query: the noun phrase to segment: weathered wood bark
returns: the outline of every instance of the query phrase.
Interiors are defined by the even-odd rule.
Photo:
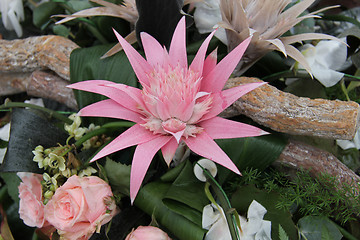
[[[289,142],[279,157],[273,165],[289,172],[296,172],[302,169],[309,171],[310,174],[315,177],[319,176],[322,173],[326,173],[337,178],[339,181],[339,183],[346,183],[352,185],[358,194],[360,193],[360,177],[345,165],[332,154],[328,152],[309,145],[305,144],[301,142],[295,141],[290,140]]]
[[[298,97],[289,93],[283,92],[269,85],[264,85],[243,96],[230,107],[222,113],[222,116],[229,117],[236,115],[243,114],[249,117],[259,124],[280,132],[296,135],[305,135],[336,139],[347,139],[349,140],[353,138],[359,126],[360,109],[359,104],[351,101],[347,102],[335,100],[334,101],[323,99],[311,99],[302,97]],[[226,88],[230,88],[241,84],[262,81],[256,78],[251,78],[242,77],[230,79],[226,84]]]
[[[72,89],[67,88],[66,86],[69,85],[69,82],[63,79],[52,72],[51,71],[47,72],[41,71],[34,71],[31,76],[28,84],[26,90],[28,95],[38,97],[51,99],[63,104],[73,109],[78,109],[77,104]]]
[[[63,104],[73,109],[78,109],[77,104],[72,89],[66,88],[69,82],[60,77],[51,71],[44,71],[36,70],[31,73],[3,73],[0,77],[0,95],[5,96],[18,93],[25,92],[30,96],[51,99]]]
[[[24,92],[26,91],[26,87],[28,83],[28,79],[29,79],[32,73],[31,72],[23,73],[17,72],[13,73],[9,72],[9,73],[0,72],[0,96],[5,96],[19,93]]]
[[[25,39],[11,40],[0,40],[0,76],[2,72],[32,72],[38,69],[48,69],[52,70],[65,79],[69,80],[70,75],[69,70],[70,55],[71,51],[79,47],[70,40],[64,37],[48,35],[48,36],[29,37]]]

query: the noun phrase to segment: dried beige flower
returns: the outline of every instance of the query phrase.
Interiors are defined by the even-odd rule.
[[[236,74],[242,74],[258,60],[270,51],[277,50],[282,52],[285,56],[289,56],[299,62],[310,74],[311,70],[309,65],[300,51],[290,44],[306,40],[323,39],[328,39],[340,41],[339,39],[329,35],[317,33],[306,33],[285,37],[280,37],[285,33],[304,19],[318,17],[317,13],[333,8],[338,6],[333,6],[325,8],[304,15],[300,15],[316,0],[303,0],[285,10],[285,8],[293,1],[289,0],[220,0],[220,7],[223,21],[219,25],[226,29],[227,34],[229,51],[233,49],[240,43],[252,35],[252,40],[238,66]]]

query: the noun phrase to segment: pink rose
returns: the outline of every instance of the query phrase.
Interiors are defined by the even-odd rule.
[[[62,186],[55,191],[55,193],[49,202],[45,205],[45,214],[46,220],[56,228],[63,239],[69,239],[73,240],[84,239],[89,239],[96,229],[100,230],[101,225],[109,222],[116,213],[116,207],[110,186],[104,181],[98,177],[93,176],[87,177],[81,177],[74,175],[67,180]]]
[[[125,240],[171,240],[171,239],[165,232],[160,229],[156,227],[150,226],[139,226],[134,232],[134,230],[127,236]]]
[[[20,197],[19,210],[20,217],[24,222],[25,224],[31,227],[36,227],[40,228],[44,226],[45,221],[44,216],[44,205],[42,201],[42,189],[41,185],[42,175],[38,174],[30,173],[20,173],[19,171],[18,175],[22,181],[18,187],[19,191],[19,199]]]

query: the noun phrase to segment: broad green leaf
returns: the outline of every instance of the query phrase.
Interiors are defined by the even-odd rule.
[[[310,78],[302,78],[292,83],[283,90],[287,92],[288,92],[300,97],[308,97],[313,99],[316,98],[327,98],[324,88],[318,81]]]
[[[231,203],[233,207],[237,209],[240,214],[246,214],[249,206],[253,200],[255,200],[265,207],[267,211],[264,217],[265,220],[271,221],[271,234],[273,240],[279,240],[279,224],[283,227],[290,239],[294,240],[298,239],[297,234],[297,230],[295,225],[292,220],[292,217],[289,211],[286,211],[282,209],[277,209],[276,206],[280,199],[280,195],[274,192],[269,192],[262,190],[257,189],[254,185],[245,186],[239,187],[237,191],[232,195],[231,199]]]
[[[167,229],[180,240],[202,240],[206,231],[207,230],[202,229],[201,226],[195,224],[184,217],[170,210],[163,202],[163,198],[167,192],[171,184],[167,183],[157,182],[151,182],[140,189],[140,190],[135,200],[134,204],[149,215],[154,217],[156,221]]]
[[[302,237],[307,239],[308,240],[320,240],[318,239],[327,240],[341,240],[343,236],[336,226],[332,221],[325,217],[317,216],[305,216],[298,221],[298,225],[299,231]]]
[[[40,28],[49,21],[51,16],[62,12],[63,10],[58,3],[52,2],[44,2],[34,9],[33,14],[33,23],[36,27]]]
[[[108,80],[113,82],[120,83],[135,87],[137,86],[137,80],[133,70],[123,50],[111,57],[100,59],[111,47],[113,45],[102,45],[89,48],[80,48],[73,51],[70,57],[70,78],[72,83],[88,80]],[[92,103],[105,99],[104,96],[83,91],[74,91],[79,108],[82,108]]]
[[[69,0],[71,1],[66,1],[66,4],[70,6],[73,11],[79,11],[90,8],[95,7],[87,0]]]
[[[240,171],[249,168],[255,168],[261,170],[265,169],[267,167],[278,158],[286,144],[287,144],[287,140],[279,134],[264,135],[266,136],[243,138],[215,140],[218,144],[225,152],[236,165]],[[223,184],[228,178],[228,177],[237,175],[233,173],[224,167],[218,166],[218,179],[220,184]]]
[[[175,181],[175,180],[183,169],[187,163],[189,161],[183,161],[183,162],[174,168],[171,169],[164,174],[160,177],[160,180],[164,182],[171,182]]]
[[[2,172],[1,174],[0,172],[0,177],[3,179],[6,184],[8,193],[9,195],[15,203],[19,203],[19,199],[18,195],[19,195],[18,187],[21,181],[19,177],[18,177],[16,173]]]
[[[52,28],[53,32],[57,35],[62,36],[67,38],[69,35],[71,31],[70,29],[63,25],[54,25]]]
[[[204,187],[204,183],[199,181],[193,174],[193,165],[187,160],[184,167],[165,195],[163,201],[165,205],[175,212],[185,217],[200,226],[201,224],[202,212],[205,205],[209,204],[209,200],[207,198],[205,194]]]
[[[32,160],[34,156],[32,152],[36,146],[41,145],[45,148],[53,147],[59,144],[65,144],[66,140],[68,136],[65,131],[55,126],[49,118],[40,112],[24,109],[14,108],[12,112],[12,116],[10,133],[10,137],[8,145],[8,149],[1,167],[1,171],[6,172],[40,172],[40,170],[35,162]]]

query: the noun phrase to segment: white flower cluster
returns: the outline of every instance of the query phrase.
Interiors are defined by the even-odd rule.
[[[240,216],[241,232],[239,228],[240,236],[240,240],[271,240],[271,222],[263,219],[263,218],[267,211],[261,204],[254,200],[253,200],[249,207],[247,215],[247,221],[244,217]],[[230,232],[228,226],[223,209],[219,206],[217,207],[211,204],[205,206],[203,210],[202,223],[202,227],[208,230],[204,240],[230,240],[231,238]]]

